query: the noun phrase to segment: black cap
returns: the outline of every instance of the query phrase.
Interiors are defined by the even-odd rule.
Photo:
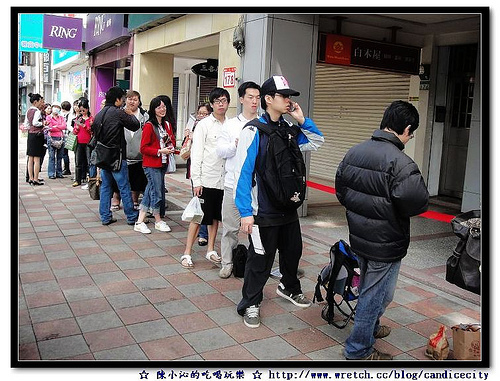
[[[277,93],[282,94],[288,96],[299,96],[300,94],[299,92],[289,88],[288,82],[284,76],[279,76],[275,75],[268,79],[262,84],[261,89],[261,95],[263,96],[267,94],[273,93]]]

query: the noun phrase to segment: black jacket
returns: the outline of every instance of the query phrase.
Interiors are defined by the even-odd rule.
[[[106,104],[100,112],[95,117],[92,129],[94,134],[96,132],[94,129],[101,125],[101,120],[103,121],[101,129],[97,136],[97,140],[108,146],[121,146],[122,152],[126,153],[126,142],[124,132],[124,127],[132,131],[137,131],[140,127],[140,123],[134,115],[129,115],[123,110],[113,105]]]
[[[339,200],[347,209],[346,213],[349,227],[350,244],[356,254],[369,260],[384,262],[393,262],[401,259],[406,255],[410,240],[410,217],[427,211],[429,195],[420,171],[412,159],[402,152],[404,145],[394,134],[377,129],[373,134],[372,138],[350,149],[339,166],[336,175],[336,194]]]

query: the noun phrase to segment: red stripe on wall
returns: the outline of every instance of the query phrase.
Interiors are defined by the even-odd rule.
[[[447,214],[435,212],[436,211],[427,211],[419,216],[425,218],[432,219],[448,223],[452,220],[455,216]],[[307,181],[307,186],[311,188],[315,189],[332,194],[336,194],[335,188],[321,184],[309,181]]]

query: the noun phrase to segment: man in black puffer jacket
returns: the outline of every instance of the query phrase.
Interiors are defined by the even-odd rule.
[[[361,274],[360,279],[360,292],[357,305],[354,326],[345,344],[344,354],[347,359],[380,360],[391,360],[392,356],[380,352],[373,348],[376,338],[386,337],[391,332],[389,327],[380,325],[380,318],[393,298],[402,257],[406,255],[410,240],[410,217],[427,211],[429,195],[421,174],[415,162],[402,151],[418,127],[419,121],[418,112],[414,106],[404,101],[395,101],[386,109],[379,130],[374,131],[372,138],[350,149],[339,166],[336,175],[336,194],[341,204],[345,206],[349,229],[349,238],[352,249],[358,256]]]

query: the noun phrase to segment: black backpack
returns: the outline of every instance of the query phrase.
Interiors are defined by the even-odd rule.
[[[296,139],[300,129],[296,126],[286,124],[286,127],[273,128],[270,126],[261,122],[257,118],[246,124],[256,126],[261,134],[266,134],[268,138],[266,159],[260,168],[256,168],[263,181],[265,189],[273,204],[279,209],[285,211],[295,210],[302,205],[305,198],[306,188],[306,168],[304,160]]]
[[[247,248],[246,246],[242,244],[238,244],[233,250],[233,273],[235,277],[242,278],[244,277],[246,261],[247,259]]]
[[[348,244],[344,240],[339,240],[330,248],[330,259],[329,264],[322,269],[318,276],[313,301],[324,302],[321,288],[326,289],[326,302],[321,314],[322,318],[330,324],[340,328],[344,328],[355,314],[355,301],[358,297],[359,275],[359,267],[356,255],[353,252]],[[341,319],[334,319],[335,309],[340,313]],[[336,301],[335,297],[336,293],[339,296]]]

